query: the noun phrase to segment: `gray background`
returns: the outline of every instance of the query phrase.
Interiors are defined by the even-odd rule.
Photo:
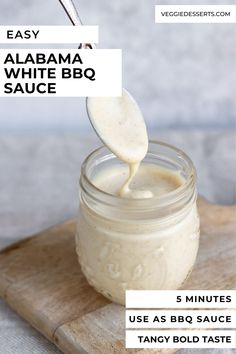
[[[236,24],[216,25],[154,25],[154,5],[158,1],[148,0],[101,0],[97,1],[81,0],[76,1],[85,24],[98,24],[100,28],[100,48],[122,48],[124,61],[123,70],[124,85],[131,91],[143,110],[151,138],[162,140],[175,145],[187,152],[192,159],[198,171],[198,184],[199,192],[213,202],[228,204],[236,203],[236,131]],[[76,215],[78,208],[78,183],[81,162],[89,152],[100,144],[92,130],[86,117],[83,99],[0,99],[0,249],[18,240]],[[15,314],[4,302],[0,300],[0,354],[39,354],[60,353],[57,349]],[[0,0],[0,24],[69,24],[57,0]],[[191,1],[192,4],[235,4],[235,0],[219,1]],[[228,354],[236,351],[216,350],[197,350],[196,354]],[[193,354],[195,350],[184,350],[180,354]],[[190,3],[178,0],[178,4]],[[169,0],[169,4],[177,2]]]
[[[236,74],[235,70],[236,54],[236,24],[174,24],[170,25],[154,23],[154,5],[157,0],[117,0],[113,1],[105,0],[94,1],[90,0],[76,0],[81,17],[86,24],[98,24],[100,28],[100,48],[123,48],[123,74],[124,84],[132,93],[142,108],[149,127],[165,128],[174,127],[231,128],[235,125],[236,107],[235,95],[236,91]],[[55,98],[51,99],[41,98],[34,99],[9,99],[0,99],[0,129],[11,130],[53,130],[88,129],[89,124],[85,114],[83,99],[71,98]],[[70,24],[57,0],[0,0],[0,24]],[[214,0],[184,1],[178,0],[178,4],[190,3],[195,4],[235,4],[235,0]],[[164,4],[177,4],[174,0],[157,2]]]

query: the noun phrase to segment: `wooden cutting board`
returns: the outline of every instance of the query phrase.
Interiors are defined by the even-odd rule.
[[[74,243],[75,221],[68,222],[54,227],[35,236],[26,239],[15,244],[0,252],[0,294],[13,309],[56,345],[65,353],[114,354],[136,353],[141,354],[156,353],[169,354],[176,351],[172,349],[155,350],[125,349],[124,342],[124,308],[109,302],[90,287],[81,272],[77,260]],[[194,270],[184,288],[189,289],[236,289],[236,206],[227,206],[211,205],[202,199],[198,201],[201,220],[201,236],[200,249]]]

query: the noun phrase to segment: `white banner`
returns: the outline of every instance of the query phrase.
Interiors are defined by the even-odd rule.
[[[107,49],[99,50],[95,49],[79,50],[57,49],[0,49],[0,96],[5,97],[36,97],[49,96],[70,97],[93,96],[120,96],[122,89],[122,51],[119,49]]]
[[[203,331],[191,330],[174,330],[176,331],[171,330],[167,331],[168,330],[126,330],[126,348],[194,348],[236,348],[236,332],[231,330],[232,331],[226,331],[220,330],[215,331],[207,330]]]
[[[0,43],[5,44],[28,44],[63,43],[68,44],[91,43],[98,43],[98,26],[18,26],[0,25]]]
[[[236,5],[155,5],[155,22],[158,23],[236,23]]]
[[[159,291],[151,290],[126,290],[126,308],[150,308],[177,308],[215,308],[236,309],[236,290],[226,290],[228,291],[220,290],[163,290]]]
[[[169,311],[161,310],[126,310],[126,328],[131,328],[136,329],[141,328],[145,329],[150,328],[160,328],[158,329],[167,328],[203,328],[207,329],[214,328],[227,328],[236,329],[236,310],[177,310],[167,310]]]

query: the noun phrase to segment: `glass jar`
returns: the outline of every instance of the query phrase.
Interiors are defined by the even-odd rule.
[[[123,163],[104,147],[97,149],[88,156],[82,165],[80,183],[80,208],[77,226],[76,241],[76,248],[82,270],[88,281],[95,289],[109,299],[120,304],[125,304],[125,290],[165,290],[178,289],[190,274],[196,258],[199,244],[199,220],[196,203],[197,194],[196,189],[196,174],[193,164],[188,156],[180,150],[168,144],[153,141],[149,143],[149,150],[142,164],[154,164],[179,173],[183,180],[183,184],[173,191],[162,196],[145,199],[127,199],[109,194],[97,188],[92,182],[98,173],[105,168],[111,168]]]

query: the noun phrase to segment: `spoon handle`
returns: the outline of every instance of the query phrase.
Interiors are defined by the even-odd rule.
[[[74,26],[80,25],[84,25],[83,24],[75,6],[73,0],[59,0],[59,1],[67,15]],[[79,45],[79,49],[96,49],[96,45],[91,43],[84,43]]]
[[[74,0],[59,0],[59,1],[64,9],[70,20],[74,26],[79,25],[83,25],[73,1]]]

